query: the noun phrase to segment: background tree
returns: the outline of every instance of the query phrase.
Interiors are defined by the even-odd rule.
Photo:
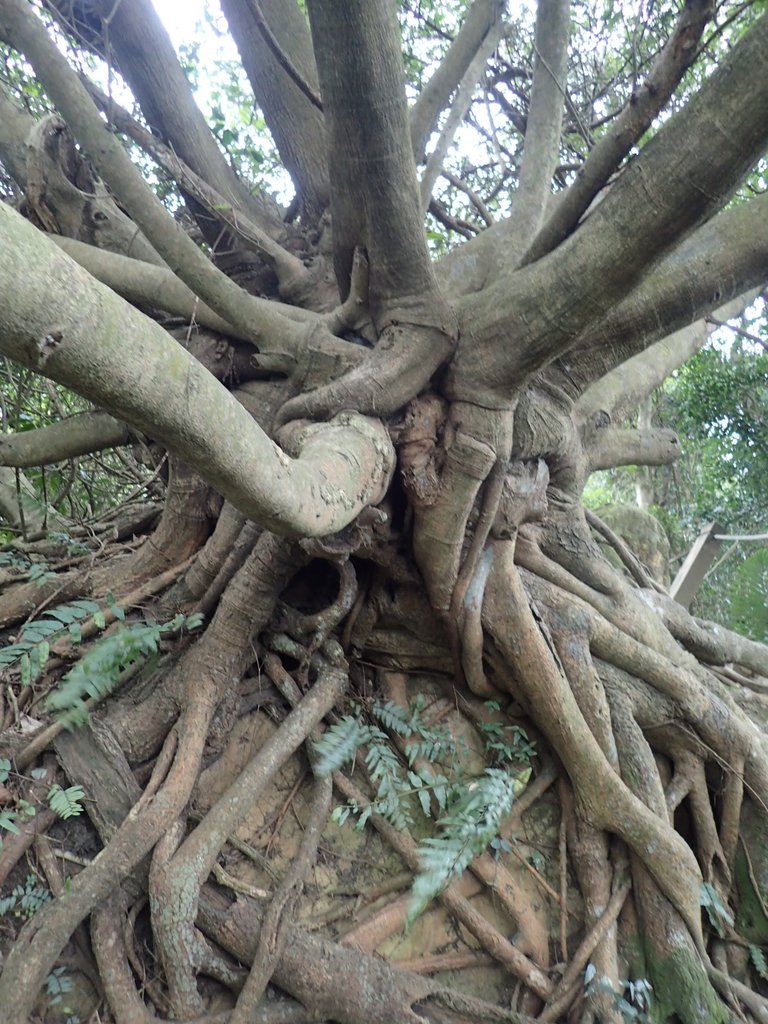
[[[1,0],[0,37],[8,47],[0,98],[0,153],[6,202],[0,204],[0,342],[16,408],[0,450],[19,496],[30,467],[76,465],[92,489],[114,478],[116,502],[166,487],[159,519],[126,506],[105,531],[105,504],[41,491],[39,513],[7,552],[0,626],[8,631],[2,770],[8,837],[0,863],[15,885],[3,907],[29,919],[12,938],[0,982],[0,1003],[10,1024],[62,1004],[61,955],[70,940],[95,958],[99,986],[115,1021],[192,1020],[223,1005],[230,1021],[706,1020],[765,1019],[767,747],[763,725],[768,649],[687,614],[581,500],[586,477],[598,468],[672,463],[679,451],[673,432],[627,418],[705,340],[707,315],[724,319],[750,302],[768,278],[768,221],[762,158],[768,143],[768,20],[756,4],[667,6],[642,19],[616,8],[540,0],[532,25],[494,0],[450,4],[310,1],[222,0],[257,115],[243,101],[240,69],[225,63],[206,119],[189,84],[204,81],[192,48],[179,60],[150,1]],[[83,832],[84,865],[64,880],[44,836],[35,848],[55,899],[23,881],[18,859],[58,816],[75,816],[83,797],[93,829]],[[386,883],[344,869],[344,833],[327,819],[355,813],[381,837],[366,859],[388,865],[387,848],[417,877],[412,898],[387,897],[406,883],[395,867]],[[410,942],[421,957],[397,968],[372,954],[437,897],[452,921],[453,950],[433,915]],[[21,431],[27,370],[43,377],[57,421]],[[365,922],[337,943],[350,884],[370,906]],[[271,192],[279,160],[296,192],[285,210]],[[446,985],[443,971],[483,967],[479,981]],[[108,449],[120,452],[94,470],[74,461]],[[55,513],[67,521],[40,541],[34,534]],[[615,547],[623,569],[606,562],[595,536]],[[260,854],[255,818],[276,828]],[[251,859],[232,875],[228,847]],[[277,1003],[262,998],[271,980],[282,992]],[[533,828],[554,853],[536,855]],[[94,404],[85,412],[57,384]],[[418,848],[429,815],[441,821]]]

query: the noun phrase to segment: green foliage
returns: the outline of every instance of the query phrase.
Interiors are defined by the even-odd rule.
[[[73,986],[71,978],[65,973],[65,967],[60,966],[53,969],[51,973],[46,977],[44,984],[45,992],[48,997],[48,1006],[54,1006],[60,1004],[63,1000],[64,995],[71,991]]]
[[[721,328],[707,347],[690,359],[655,397],[656,417],[660,425],[674,429],[682,441],[682,457],[675,465],[646,471],[652,475],[655,504],[650,511],[659,519],[668,536],[672,551],[672,577],[706,522],[718,522],[728,534],[760,534],[768,531],[764,497],[768,483],[768,355],[758,343],[768,341],[768,324],[765,301],[757,301],[742,318],[738,329],[747,331],[749,339]],[[726,545],[710,570],[695,599],[694,614],[717,621],[758,640],[765,639],[768,620],[765,599],[765,557],[754,543],[743,542],[729,549]],[[635,503],[635,467],[592,474],[584,492],[584,503],[593,508],[612,503]]]
[[[476,856],[483,852],[497,833],[502,821],[509,813],[515,798],[525,787],[530,777],[530,768],[515,776],[500,768],[487,768],[484,775],[455,791],[446,813],[437,821],[438,835],[423,839],[419,846],[420,871],[414,881],[406,922],[409,927],[432,900],[448,885],[452,878],[459,876]]]
[[[733,626],[740,632],[758,641],[768,644],[768,548],[762,548],[736,566],[732,578],[730,592],[730,619]]]
[[[624,980],[620,983],[623,987],[623,995],[615,991],[609,979],[602,977],[598,977],[594,965],[590,962],[585,971],[585,990],[588,997],[599,992],[610,995],[615,1008],[627,1024],[649,1024],[651,1008],[652,987],[647,979]]]
[[[47,796],[48,804],[57,816],[64,820],[81,814],[83,810],[81,802],[85,795],[83,789],[78,785],[63,789],[57,782],[50,787]],[[21,798],[17,798],[14,807],[0,810],[0,829],[17,835],[20,831],[19,823],[34,817],[37,811],[32,804]],[[0,762],[0,784],[5,784],[11,773],[11,762],[4,757]],[[31,775],[33,779],[39,779],[47,775],[46,768],[32,770]],[[0,840],[0,849],[3,841]]]
[[[394,702],[374,702],[370,712],[375,722],[364,722],[362,708],[332,725],[315,745],[315,773],[323,777],[353,761],[360,747],[367,745],[364,759],[370,781],[375,789],[374,801],[360,808],[354,802],[334,808],[333,819],[341,825],[353,814],[357,816],[356,829],[361,829],[372,814],[379,814],[401,831],[412,826],[416,805],[427,820],[437,809],[436,835],[424,839],[419,848],[421,870],[415,880],[406,924],[410,926],[428,904],[456,876],[491,843],[496,856],[509,847],[497,837],[499,826],[530,777],[530,768],[515,775],[503,767],[489,767],[479,778],[465,778],[456,759],[456,745],[448,729],[423,722],[424,698],[418,698],[407,711]],[[487,752],[498,765],[529,760],[535,751],[523,729],[491,721],[480,726]],[[375,721],[404,739],[404,759],[391,747],[387,733]],[[487,702],[490,711],[500,710],[495,702]],[[441,765],[446,771],[434,771],[430,765]]]
[[[137,461],[131,448],[77,457],[58,464],[24,469],[24,479],[33,487],[34,494],[23,493],[22,510],[31,509],[37,518],[54,527],[49,537],[66,545],[71,556],[91,549],[85,542],[71,537],[66,528],[67,522],[89,523],[107,511],[111,511],[126,497],[140,495],[142,483],[149,481],[154,468]],[[4,409],[4,430],[12,434],[25,433],[59,422],[65,417],[90,410],[91,404],[74,393],[6,360],[1,370],[3,394],[8,396]],[[35,79],[26,72],[26,82],[34,83]],[[153,489],[162,486],[154,479]],[[0,168],[0,187],[2,182],[2,168]],[[2,66],[0,62],[0,82],[2,78]]]
[[[55,783],[48,792],[48,802],[50,807],[60,818],[65,820],[71,817],[79,816],[83,810],[81,802],[85,795],[83,789],[78,785],[73,786],[63,789],[59,784]]]
[[[749,947],[750,959],[757,973],[763,980],[768,981],[768,964],[763,950],[758,946],[750,943]]]
[[[45,903],[51,899],[51,895],[48,889],[39,885],[36,875],[29,873],[23,885],[17,884],[8,896],[0,900],[0,917],[10,913],[14,917],[27,920]]]
[[[85,600],[79,600],[47,610],[41,617],[26,624],[15,642],[0,650],[0,667],[12,667],[18,662],[20,666],[22,685],[29,685],[37,680],[45,669],[50,652],[50,641],[67,634],[75,642],[79,642],[81,636],[79,623],[88,616],[100,614],[99,605],[94,602]]]
[[[56,689],[47,697],[46,706],[67,729],[84,724],[88,717],[87,698],[99,700],[110,694],[118,684],[122,672],[138,661],[156,653],[162,636],[186,626],[190,629],[199,627],[201,616],[188,619],[178,614],[173,620],[163,624],[138,623],[130,626],[121,626],[112,634],[97,641],[63,678]]]
[[[522,762],[529,763],[535,754],[535,744],[530,741],[526,732],[522,727],[515,725],[505,725],[495,720],[478,724],[478,729],[484,735],[486,751],[492,754],[497,761],[504,762]],[[495,712],[500,710],[498,703],[494,701],[486,701],[485,706]]]
[[[699,896],[700,904],[705,910],[711,925],[722,939],[726,934],[726,926],[732,928],[734,924],[734,917],[722,901],[717,891],[710,883],[704,882],[701,887]]]

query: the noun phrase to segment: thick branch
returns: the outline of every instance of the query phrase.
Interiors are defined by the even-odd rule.
[[[400,40],[395,8],[386,0],[340,5],[331,0],[310,0],[308,6],[328,128],[336,273],[341,289],[346,293],[355,246],[364,246],[370,265],[370,298],[374,320],[380,323],[402,298],[420,296],[427,310],[436,290],[419,207],[415,168],[409,136]]]
[[[308,272],[300,260],[277,243],[236,204],[229,201],[202,178],[167,146],[135,120],[130,114],[102,92],[92,83],[86,80],[86,86],[96,102],[116,128],[132,139],[174,179],[183,193],[200,203],[216,221],[230,229],[231,233],[260,255],[264,262],[271,266],[277,276],[281,295],[285,298],[300,296],[307,283]]]
[[[63,236],[49,235],[50,240],[93,276],[132,304],[163,310],[227,335],[247,341],[249,336],[235,328],[206,305],[171,271],[136,259],[99,249]],[[302,311],[296,307],[271,303],[292,320],[315,320],[309,313],[302,317]]]
[[[606,413],[614,423],[620,423],[636,410],[642,400],[704,345],[716,328],[704,318],[673,333],[615,366],[584,391],[576,405],[577,416],[585,425]],[[754,290],[737,297],[717,310],[718,318],[728,319],[737,316],[757,297],[758,291]],[[616,333],[617,343],[606,352],[602,347],[593,353],[601,360],[590,360],[593,371],[613,357],[617,348],[621,353],[628,345],[627,336],[621,333],[619,327]],[[654,282],[663,284],[664,262],[659,269],[637,292],[644,290]],[[650,316],[656,305],[650,301],[643,315]],[[766,255],[765,266],[761,274],[768,276],[768,252]],[[629,300],[635,308],[639,296],[633,295]],[[616,312],[616,317],[621,317],[625,302]]]
[[[537,230],[545,214],[553,176],[559,160],[559,147],[564,104],[570,22],[570,0],[538,0],[535,34],[536,56],[531,97],[526,128],[519,183],[515,198],[514,212],[506,227],[527,238]]]
[[[134,0],[116,4],[111,0],[99,0],[94,4],[85,4],[78,0],[46,0],[65,26],[72,20],[78,32],[78,16],[90,27],[97,20],[99,38],[86,40],[108,63],[111,59],[110,49],[116,54],[119,66],[140,106],[147,121],[187,164],[212,186],[250,214],[264,228],[277,238],[285,232],[275,207],[259,194],[252,195],[237,178],[227,163],[195,99],[167,32],[150,0]]]
[[[609,427],[593,431],[585,441],[585,451],[588,461],[588,472],[628,465],[651,465],[655,466],[668,465],[677,460],[681,454],[679,441],[674,431],[666,429],[645,430],[625,429]]]
[[[0,347],[9,357],[74,389],[137,428],[153,436],[182,457],[245,514],[280,534],[318,535],[334,532],[350,522],[365,505],[379,501],[386,488],[392,468],[392,446],[384,429],[360,417],[347,417],[331,430],[320,428],[304,437],[303,458],[292,460],[265,435],[243,407],[189,354],[159,327],[91,278],[16,213],[0,203],[0,229],[6,255],[0,267]]]
[[[285,405],[283,419],[328,416],[349,406],[381,415],[395,410],[420,391],[453,350],[456,338],[455,316],[438,291],[426,244],[408,128],[396,9],[386,0],[340,6],[333,0],[313,0],[308,4],[329,135],[335,268],[343,296],[348,292],[355,251],[366,250],[369,266],[369,297],[372,320],[379,336],[378,345],[359,370],[333,384]],[[336,59],[340,51],[346,55],[343,61]]]
[[[24,468],[49,464],[108,448],[127,444],[130,438],[129,428],[123,423],[104,412],[93,411],[76,415],[50,426],[36,430],[0,436],[0,465]]]
[[[420,164],[424,161],[426,145],[437,124],[440,113],[448,106],[452,95],[464,77],[477,52],[502,15],[505,5],[501,0],[474,0],[459,31],[447,51],[442,61],[422,90],[410,111],[410,129],[415,163]]]
[[[496,406],[541,366],[571,348],[581,333],[630,292],[650,263],[723,203],[768,144],[768,76],[754,74],[768,51],[768,16],[764,16],[734,47],[728,57],[683,110],[662,127],[580,229],[549,256],[511,275],[501,272],[493,284],[478,294],[468,296],[461,302],[460,321],[466,328],[450,373],[452,395]]]
[[[0,159],[26,193],[29,215],[53,231],[87,242],[100,248],[130,254],[135,258],[161,266],[163,262],[132,221],[124,213],[81,155],[76,152],[73,139],[59,118],[53,114],[38,121],[18,106],[0,82]]]
[[[26,141],[35,125],[35,119],[10,98],[4,85],[0,82],[0,159],[8,171],[20,186],[24,187],[26,183],[26,166],[27,162]]]
[[[153,194],[117,138],[106,127],[85,88],[46,32],[40,20],[22,0],[9,0],[0,11],[0,34],[23,52],[35,68],[39,78],[74,132],[86,148],[96,167],[166,263],[179,274],[189,287],[251,340],[258,344],[264,330],[288,335],[292,325],[272,309],[269,304],[246,294],[237,285],[215,268]]]
[[[525,256],[525,262],[533,262],[550,251],[571,232],[592,201],[631,148],[650,126],[656,116],[664,107],[697,53],[697,45],[712,12],[712,0],[686,0],[672,35],[656,59],[644,83],[634,90],[622,112],[590,152],[575,181],[559,201],[553,213]]]
[[[313,218],[317,218],[328,202],[329,188],[324,118],[317,104],[317,79],[308,27],[295,0],[223,0],[222,7],[237,45],[257,103],[261,109],[284,164],[292,179],[306,211]],[[306,84],[306,92],[297,84],[297,80]],[[283,61],[276,56],[276,52],[284,55]],[[316,97],[313,103],[307,95]]]

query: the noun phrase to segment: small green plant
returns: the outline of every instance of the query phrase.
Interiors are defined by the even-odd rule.
[[[495,720],[479,723],[478,728],[484,737],[487,752],[493,755],[495,762],[522,762],[529,763],[536,753],[535,744],[531,742],[527,734],[523,728],[517,725],[506,725]],[[500,712],[500,706],[497,701],[487,700],[484,706],[493,712]]]
[[[28,574],[30,581],[34,582],[39,589],[50,581],[56,579],[56,574],[48,568],[47,563],[34,563],[30,566]]]
[[[610,995],[615,1009],[619,1012],[623,1020],[629,1024],[649,1024],[650,1018],[652,987],[647,979],[623,980],[619,983],[623,986],[623,994],[616,992],[608,978],[598,977],[594,965],[589,963],[585,971],[585,991],[588,997],[592,996],[598,992]]]
[[[768,981],[768,964],[763,950],[758,946],[750,943],[749,947],[750,959],[758,975],[764,980]]]
[[[530,777],[530,769],[515,774],[502,766],[511,762],[529,761],[535,751],[523,729],[492,722],[481,729],[487,753],[496,764],[477,778],[466,778],[456,760],[456,743],[447,728],[430,726],[422,719],[423,697],[407,711],[393,702],[375,702],[369,711],[373,722],[363,720],[362,708],[331,726],[316,744],[315,772],[324,777],[354,759],[361,746],[368,745],[363,759],[375,791],[374,801],[361,807],[353,802],[335,808],[333,818],[340,826],[353,814],[357,816],[356,829],[361,829],[372,814],[379,814],[401,831],[414,823],[414,795],[425,819],[437,809],[436,835],[424,839],[418,848],[421,869],[414,882],[406,923],[408,928],[430,902],[490,844],[496,856],[508,850],[508,844],[497,835],[501,823]],[[404,738],[403,758],[391,746],[385,728]],[[432,765],[440,766],[443,770],[433,770]]]
[[[404,753],[406,764],[391,746],[388,734],[377,724],[363,721],[361,708],[331,726],[316,745],[317,759],[314,770],[321,776],[327,775],[354,759],[359,749],[366,744],[365,761],[369,776],[376,789],[375,801],[361,809],[352,803],[335,808],[334,820],[343,825],[351,813],[358,815],[357,828],[361,829],[372,813],[380,814],[399,830],[407,829],[414,822],[411,796],[416,796],[424,816],[431,817],[431,801],[433,797],[439,810],[445,810],[451,784],[443,772],[432,772],[423,762],[453,766],[455,745],[447,729],[428,726],[422,719],[423,699],[416,701],[408,712],[393,702],[374,702],[371,708],[371,717],[393,732],[405,738]]]
[[[418,853],[421,869],[414,881],[406,922],[409,927],[426,907],[453,879],[461,874],[474,858],[484,851],[497,834],[502,821],[509,813],[515,799],[526,786],[531,774],[530,768],[515,776],[501,768],[487,768],[484,774],[456,791],[446,813],[437,821],[438,835],[425,838],[419,845]]]
[[[92,601],[78,600],[68,604],[49,609],[39,618],[26,624],[15,642],[5,647],[0,653],[0,667],[12,667],[18,662],[20,666],[22,685],[29,685],[37,680],[43,672],[47,663],[50,651],[50,641],[58,638],[67,633],[76,644],[81,638],[80,622],[89,616],[95,616],[100,613],[99,605]]]
[[[51,899],[51,895],[48,889],[38,884],[38,879],[35,874],[29,873],[23,885],[17,885],[8,896],[0,900],[0,917],[10,913],[15,917],[27,920],[45,903]]]
[[[53,969],[50,974],[46,977],[44,984],[45,993],[48,998],[48,1007],[56,1006],[62,1003],[64,996],[72,990],[73,984],[71,979],[65,972],[65,967],[60,966]],[[65,1006],[64,1011],[69,1012]]]
[[[704,882],[700,889],[700,904],[705,910],[711,924],[721,938],[726,937],[726,926],[731,929],[734,924],[734,917],[722,901],[717,891],[711,884]]]
[[[78,816],[84,811],[81,803],[85,795],[82,787],[76,785],[63,789],[58,783],[54,783],[50,789],[47,796],[49,807],[59,817],[65,820],[72,817]]]
[[[65,820],[71,817],[80,815],[84,811],[81,803],[85,795],[82,787],[75,785],[65,789],[55,782],[48,791],[47,798],[49,806],[57,816]],[[21,798],[17,798],[14,807],[0,810],[0,834],[3,830],[17,835],[20,831],[19,824],[35,816],[36,810],[32,804]],[[8,780],[12,769],[11,762],[3,757],[0,761],[0,785]],[[31,773],[32,778],[38,780],[47,774],[46,769],[34,769]],[[3,842],[0,838],[0,849]]]
[[[161,636],[183,629],[198,629],[202,622],[202,615],[189,616],[178,615],[167,623],[139,623],[128,626],[123,625],[112,634],[97,641],[61,680],[57,689],[47,697],[46,706],[66,728],[72,729],[87,722],[88,714],[87,698],[101,700],[114,690],[123,671],[138,661],[157,653]]]

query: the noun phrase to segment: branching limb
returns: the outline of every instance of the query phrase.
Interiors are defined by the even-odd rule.
[[[333,1018],[344,1024],[394,1024],[422,1024],[427,1019],[475,1024],[533,1024],[531,1018],[481,1001],[469,999],[432,981],[394,967],[380,957],[368,956],[291,927],[288,943],[274,976],[275,982],[322,1018]],[[243,962],[252,961],[260,926],[260,914],[251,902],[242,901],[229,905],[207,887],[201,897],[199,923],[206,933]],[[323,964],[321,972],[309,968],[312,964]]]
[[[330,777],[315,780],[314,792],[309,820],[303,834],[299,851],[288,872],[281,882],[263,919],[256,952],[251,970],[230,1018],[229,1024],[249,1024],[254,1010],[264,993],[284,950],[289,937],[289,925],[298,893],[314,862],[322,831],[327,823],[333,792],[333,785]]]
[[[663,125],[584,224],[544,260],[511,274],[501,268],[493,284],[461,301],[459,315],[463,338],[446,380],[451,399],[472,398],[491,408],[543,365],[573,347],[579,335],[592,326],[635,287],[647,267],[699,223],[716,211],[765,149],[768,139],[768,79],[762,78],[758,87],[753,69],[768,45],[768,19],[761,19],[742,38],[723,63],[682,110]],[[711,131],[711,110],[720,111],[721,132]],[[629,234],[634,239],[631,252],[625,245]],[[744,290],[743,279],[735,286],[738,293]],[[763,114],[758,128],[757,110]]]
[[[346,688],[347,676],[343,660],[336,665],[326,664],[317,681],[309,692],[264,745],[196,828],[181,845],[177,853],[155,873],[151,898],[157,911],[153,916],[153,929],[164,959],[173,1005],[178,1013],[196,1012],[194,977],[201,963],[196,957],[189,960],[178,954],[182,947],[192,952],[200,948],[193,932],[200,887],[207,877],[229,833],[284,763],[304,741],[311,730],[334,705]]]
[[[281,67],[292,81],[306,97],[318,110],[322,111],[322,102],[318,93],[305,79],[293,63],[290,57],[281,47],[274,35],[262,11],[258,0],[248,0],[248,7],[267,45]]]
[[[152,1024],[156,1020],[137,992],[127,957],[121,924],[124,914],[123,902],[119,895],[114,895],[95,909],[91,919],[91,938],[100,978],[103,983],[107,1000],[119,1024]]]
[[[712,0],[688,0],[683,7],[672,35],[656,59],[645,81],[634,90],[626,106],[597,144],[591,150],[575,181],[560,199],[553,213],[537,236],[524,258],[524,263],[534,262],[556,247],[574,228],[597,194],[666,104],[686,71],[697,55],[699,41],[712,12]]]
[[[64,236],[50,235],[49,239],[93,276],[134,305],[163,310],[227,335],[246,341],[251,340],[251,332],[239,331],[204,303],[169,269],[156,266],[134,258],[107,251]],[[311,319],[309,313],[302,317],[302,311],[294,307],[273,304],[276,309],[293,319]]]
[[[93,4],[75,0],[49,0],[47,5],[59,18],[66,31],[71,31],[111,66],[115,58],[141,108],[147,123],[191,167],[214,188],[250,214],[253,219],[278,239],[286,232],[276,205],[261,193],[251,193],[232,171],[198,105],[165,26],[150,0],[137,0],[116,6],[111,0],[98,0]]]
[[[478,51],[503,14],[504,4],[498,0],[474,0],[460,29],[439,65],[421,91],[410,112],[410,129],[412,145],[416,164],[421,164],[425,158],[425,149],[430,136],[435,129],[440,113],[447,107],[451,97],[465,76]]]
[[[333,0],[316,0],[308,6],[329,134],[330,170],[334,186],[331,202],[336,275],[343,298],[347,295],[355,248],[364,248],[370,265],[369,305],[379,344],[362,366],[334,385],[290,402],[281,419],[327,416],[341,408],[376,409],[381,415],[395,410],[420,391],[456,345],[455,316],[438,291],[424,233],[409,133],[396,11],[384,0],[376,0],[362,7],[346,6],[341,13]],[[341,63],[336,59],[340,46],[350,58]]]
[[[658,594],[653,599],[653,603],[673,636],[689,651],[704,662],[715,665],[730,663],[741,665],[761,676],[768,677],[768,650],[764,644],[749,639],[716,623],[692,617],[687,610],[666,595]]]
[[[429,156],[420,183],[421,208],[425,212],[429,208],[435,183],[440,174],[450,146],[472,103],[476,87],[483,75],[488,60],[496,48],[501,37],[502,24],[498,20],[489,30],[464,74],[461,81],[449,113],[442,128],[438,141]]]
[[[177,452],[244,513],[279,532],[313,536],[334,532],[351,521],[365,505],[378,502],[385,492],[393,466],[392,446],[385,428],[356,416],[342,417],[334,427],[305,432],[296,439],[296,449],[304,452],[303,458],[290,460],[266,435],[233,397],[162,329],[76,269],[70,261],[16,213],[4,205],[0,209],[0,231],[13,243],[0,271],[0,290],[7,297],[0,315],[3,351],[23,364],[65,383]],[[340,462],[333,435],[355,455]],[[193,414],[189,396],[209,413],[205,421]],[[31,279],[20,272],[34,261],[40,272]],[[52,325],[46,311],[53,304],[61,320]],[[124,336],[131,336],[130,355],[122,344]]]
[[[607,829],[620,836],[648,866],[660,886],[681,913],[698,947],[703,948],[699,905],[700,871],[689,848],[671,829],[630,793],[610,766],[587,724],[552,652],[536,623],[515,567],[510,542],[496,542],[494,566],[489,579],[483,615],[485,625],[514,672],[515,684],[529,705],[537,708],[537,723],[558,752],[575,787],[580,812],[595,829]]]
[[[198,201],[208,211],[212,218],[228,228],[234,237],[238,238],[260,255],[266,264],[273,268],[278,279],[281,298],[298,302],[308,286],[309,274],[303,263],[281,246],[238,205],[225,197],[202,178],[168,147],[140,124],[124,109],[90,82],[84,81],[88,91],[116,128],[137,143],[178,185],[183,192]]]
[[[36,14],[20,0],[12,0],[3,9],[0,19],[0,34],[23,52],[35,68],[42,83],[80,142],[85,146],[94,164],[147,238],[170,267],[217,312],[257,344],[265,330],[289,335],[291,327],[290,322],[242,290],[214,266],[153,194],[118,139],[105,125],[84,86],[51,39]]]
[[[20,467],[41,466],[114,447],[118,447],[129,443],[131,438],[129,428],[122,422],[103,412],[95,411],[75,415],[56,424],[36,430],[0,437],[0,465]]]
[[[115,886],[132,871],[186,804],[195,780],[214,703],[202,685],[196,694],[192,694],[179,724],[180,745],[175,760],[164,785],[140,813],[126,819],[113,840],[102,852],[99,858],[72,880],[64,896],[45,905],[19,934],[0,977],[0,998],[7,1011],[7,1024],[26,1024],[38,993],[64,945],[78,924],[114,890]]]
[[[599,517],[589,509],[585,508],[585,517],[590,526],[603,537],[606,542],[613,548],[632,577],[640,587],[645,588],[653,585],[652,578],[647,570],[625,542]]]

